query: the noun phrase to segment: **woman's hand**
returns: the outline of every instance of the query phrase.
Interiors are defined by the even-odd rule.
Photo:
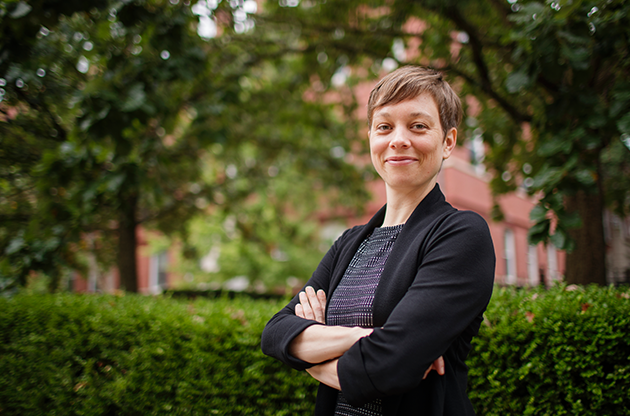
[[[340,384],[337,372],[337,367],[338,359],[335,359],[312,367],[306,370],[314,379],[335,389],[341,390]]]
[[[296,316],[306,319],[314,320],[322,324],[326,324],[325,320],[326,302],[326,293],[321,289],[316,292],[311,286],[306,286],[305,291],[299,292],[299,298],[300,302],[295,307],[295,312]]]
[[[304,291],[299,293],[299,298],[300,302],[295,307],[295,312],[296,316],[306,319],[314,320],[325,325],[325,315],[327,298],[325,292],[321,289],[316,292],[313,287],[307,286]],[[333,360],[335,364],[331,366],[330,361],[324,365],[319,365],[307,371],[316,379],[335,388],[340,389],[337,386],[338,380],[336,376],[336,364],[337,360]],[[422,379],[426,379],[429,373],[434,370],[440,375],[445,375],[445,366],[443,357],[439,356],[425,372]],[[300,348],[295,348],[304,340],[300,339],[292,348],[293,352],[298,356],[306,355],[307,361],[313,360],[317,362],[323,358],[322,356],[315,357]],[[362,337],[370,334],[373,329],[353,328],[352,343]],[[338,351],[332,353],[332,357],[337,357],[346,351]],[[315,328],[311,327],[310,331],[319,331],[324,328]],[[357,335],[357,330],[363,331]],[[321,332],[320,336],[325,334]],[[313,338],[311,342],[316,341]],[[352,345],[346,345],[347,348]]]
[[[317,325],[311,325],[295,337],[289,345],[289,352],[292,356],[312,364],[319,364],[332,359],[340,357],[360,339],[363,337],[368,336],[373,332],[373,328],[352,327]]]
[[[370,334],[374,330],[370,328],[331,326],[326,326],[325,318],[326,298],[325,292],[321,289],[316,292],[313,287],[307,286],[304,291],[299,293],[299,302],[295,307],[295,313],[298,317],[315,321],[323,325],[312,325],[294,338],[289,347],[290,354],[312,364],[316,364],[340,357],[359,339]]]
[[[337,367],[338,359],[334,359],[315,366],[314,366],[306,370],[311,376],[320,382],[340,391],[341,389],[337,371]],[[445,375],[445,366],[443,357],[441,356],[435,360],[431,366],[424,372],[423,380],[427,378],[428,374],[434,369],[440,375]]]
[[[423,380],[427,378],[428,374],[433,370],[438,371],[436,372],[440,375],[444,375],[445,373],[445,367],[444,360],[442,356],[439,357],[439,358],[435,360],[431,366],[425,371],[423,378]]]

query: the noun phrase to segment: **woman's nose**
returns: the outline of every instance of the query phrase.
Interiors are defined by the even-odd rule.
[[[390,148],[407,148],[410,146],[410,142],[404,131],[401,129],[396,129],[393,133],[393,135],[389,144]]]

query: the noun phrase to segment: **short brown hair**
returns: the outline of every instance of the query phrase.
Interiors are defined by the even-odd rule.
[[[440,117],[441,126],[445,135],[452,128],[457,128],[462,118],[462,107],[460,99],[443,77],[441,73],[432,69],[416,66],[403,66],[384,77],[374,88],[370,95],[367,112],[368,120],[368,125],[371,129],[373,114],[375,110],[386,105],[399,103],[406,100],[415,98],[424,93],[429,93],[436,102]]]

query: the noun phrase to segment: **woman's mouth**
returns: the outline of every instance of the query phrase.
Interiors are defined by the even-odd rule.
[[[407,165],[413,163],[417,161],[417,159],[409,156],[392,156],[387,158],[386,158],[385,162],[391,165],[399,166],[402,165]]]

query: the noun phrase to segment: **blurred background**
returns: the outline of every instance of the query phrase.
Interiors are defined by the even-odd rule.
[[[618,284],[630,282],[630,4],[621,0],[493,0],[345,1],[307,0],[140,0],[106,1],[2,0],[0,6],[0,290],[7,295],[25,287],[41,291],[133,292],[158,293],[167,290],[227,290],[282,294],[300,289],[334,239],[346,228],[366,221],[384,202],[384,189],[372,167],[367,152],[366,102],[376,80],[402,65],[417,64],[440,69],[462,98],[465,111],[456,154],[445,163],[438,182],[448,199],[456,208],[477,210],[489,222],[497,255],[497,283],[522,286],[551,285],[560,280],[570,283]]]

